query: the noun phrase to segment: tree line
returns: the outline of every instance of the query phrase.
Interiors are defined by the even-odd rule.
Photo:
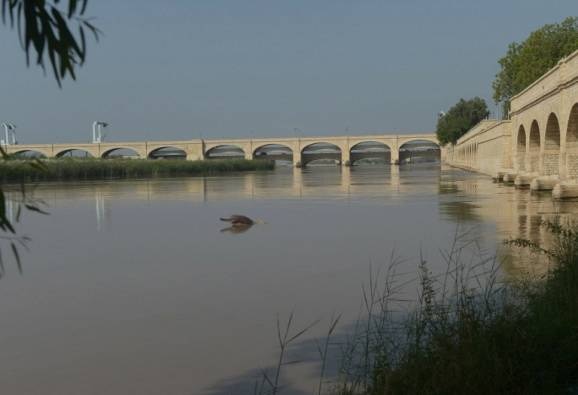
[[[509,45],[506,54],[498,60],[500,68],[492,84],[494,101],[502,106],[502,115],[504,119],[508,118],[511,98],[522,91],[550,69],[556,65],[558,61],[578,49],[578,17],[570,17],[557,24],[548,24],[531,33],[522,43],[513,42]],[[485,101],[478,97],[468,100],[460,99],[457,103],[438,119],[436,133],[441,144],[456,143],[459,138],[480,121],[488,117],[489,112]]]

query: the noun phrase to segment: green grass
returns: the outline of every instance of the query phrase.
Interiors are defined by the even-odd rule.
[[[533,282],[499,283],[495,259],[482,259],[477,265],[464,264],[461,247],[454,248],[446,255],[447,271],[439,277],[432,277],[424,261],[420,266],[420,290],[416,308],[410,316],[401,320],[395,313],[396,288],[394,276],[389,275],[384,285],[372,280],[364,293],[368,318],[358,325],[358,330],[347,342],[343,358],[340,378],[335,392],[342,395],[367,394],[578,394],[578,232],[549,222],[546,226],[552,233],[555,240],[554,246],[547,250],[536,248],[551,260],[551,269],[545,278]],[[527,248],[530,243],[518,240],[509,243]]]
[[[271,170],[275,167],[272,161],[235,159],[195,161],[177,160],[110,159],[56,159],[42,161],[43,166],[36,166],[34,161],[26,160],[12,160],[0,162],[0,183],[51,181],[86,180],[99,180],[137,178],[168,177],[209,175],[232,172]]]

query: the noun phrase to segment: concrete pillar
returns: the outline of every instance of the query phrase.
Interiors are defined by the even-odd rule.
[[[204,145],[202,141],[199,140],[192,143],[186,145],[185,149],[186,155],[187,153],[186,159],[189,160],[201,160],[205,159],[204,156],[204,148],[203,150]]]
[[[537,177],[537,174],[526,173],[522,173],[517,175],[514,180],[514,185],[518,188],[526,188],[530,186],[533,179]]]
[[[578,197],[578,183],[569,181],[564,181],[566,182],[561,182],[555,185],[552,192],[552,197],[555,199],[559,199],[574,198]]]
[[[390,152],[391,152],[391,165],[399,165],[399,150],[397,147],[394,149],[392,148]]]
[[[548,190],[552,190],[559,182],[559,176],[541,176],[533,179],[530,185],[530,189],[534,191]]]
[[[341,158],[341,164],[346,166],[350,166],[351,162],[351,157],[349,149],[343,149],[342,147]]]
[[[303,167],[302,166],[303,164],[302,160],[303,160],[301,151],[299,149],[298,151],[293,153],[293,166],[297,168]]]

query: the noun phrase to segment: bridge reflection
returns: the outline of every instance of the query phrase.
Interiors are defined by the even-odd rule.
[[[553,201],[548,193],[535,193],[529,194],[527,190],[510,188],[501,184],[494,183],[485,176],[454,170],[443,172],[440,182],[440,212],[444,217],[467,226],[489,221],[495,224],[495,233],[498,242],[514,239],[527,239],[545,248],[553,247],[553,238],[543,225],[544,222],[559,220],[562,224],[578,220],[578,201]],[[546,256],[533,252],[526,248],[509,247],[501,244],[498,249],[499,256],[505,272],[517,278],[524,275],[539,276],[546,272],[550,263]]]
[[[544,195],[507,187],[486,177],[434,164],[420,164],[405,166],[382,166],[324,167],[297,169],[291,168],[279,168],[273,172],[261,172],[210,177],[117,181],[73,184],[67,183],[54,183],[39,185],[35,192],[51,206],[59,200],[89,201],[95,209],[95,225],[98,232],[112,228],[113,210],[117,201],[184,201],[194,203],[247,200],[294,199],[358,201],[363,198],[385,205],[395,205],[410,197],[437,202],[441,220],[467,225],[495,226],[495,241],[499,242],[505,239],[524,238],[547,247],[553,239],[540,223],[560,216],[563,221],[576,219],[578,215],[578,201],[555,201]],[[521,271],[543,273],[547,267],[547,261],[527,250],[502,247],[499,252],[506,272],[516,276]],[[7,208],[8,215],[14,215],[11,211],[12,204],[8,201]]]

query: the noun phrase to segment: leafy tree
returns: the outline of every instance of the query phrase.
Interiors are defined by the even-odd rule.
[[[19,40],[26,57],[26,63],[30,66],[30,58],[34,57],[34,62],[44,70],[50,65],[56,81],[60,87],[63,79],[69,76],[76,80],[75,70],[84,63],[87,54],[86,43],[86,32],[92,34],[97,41],[100,32],[85,15],[89,0],[0,0],[1,7],[0,12],[2,24],[17,30]],[[15,226],[23,209],[43,213],[42,202],[33,199],[22,186],[19,197],[15,202],[15,218],[10,218],[7,208],[7,198],[2,185],[0,183],[0,245],[9,245],[20,271],[19,247],[26,247],[27,237],[19,234]],[[0,145],[0,159],[8,161],[9,157]],[[0,278],[4,273],[4,267],[1,252],[0,255]],[[43,164],[39,161],[32,161],[31,166],[43,168]]]
[[[506,118],[509,111],[510,99],[515,95],[519,93],[555,65],[561,59],[578,49],[578,17],[570,17],[558,24],[549,24],[531,33],[527,39],[521,43],[514,42],[509,45],[506,55],[499,60],[500,70],[493,83],[493,98],[497,103],[502,102],[504,118]]]
[[[449,143],[455,144],[459,138],[465,134],[471,128],[482,120],[488,117],[489,113],[485,100],[478,97],[468,100],[460,99],[459,102],[449,109],[447,113],[438,119],[436,131],[438,139],[442,145]]]

